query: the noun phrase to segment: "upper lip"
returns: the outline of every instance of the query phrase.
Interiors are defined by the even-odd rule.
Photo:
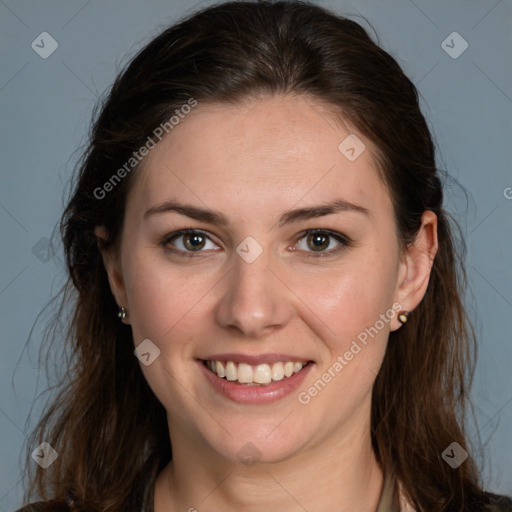
[[[294,355],[282,354],[275,354],[269,353],[257,355],[253,355],[234,353],[224,353],[222,354],[217,354],[200,358],[203,360],[226,361],[230,361],[244,363],[252,365],[267,363],[270,364],[278,362],[299,362],[310,361],[310,359],[306,357],[302,357]]]

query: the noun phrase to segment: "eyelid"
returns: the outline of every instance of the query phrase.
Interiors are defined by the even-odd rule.
[[[347,248],[353,246],[353,242],[348,236],[343,234],[339,232],[333,231],[329,229],[317,228],[305,230],[298,238],[296,243],[308,236],[314,234],[320,233],[325,234],[334,239],[338,242],[339,246],[337,248],[326,251],[304,251],[307,253],[308,257],[311,256],[316,258],[321,257],[326,257],[335,256],[342,251]]]
[[[295,237],[294,245],[309,235],[319,233],[326,234],[337,241],[341,245],[337,248],[326,251],[302,251],[313,257],[328,257],[337,254],[344,249],[353,245],[352,240],[347,236],[339,232],[321,228],[314,228],[305,230]],[[184,251],[167,245],[172,241],[186,234],[200,234],[214,243],[216,243],[207,232],[200,229],[187,228],[175,231],[163,237],[160,243],[163,247],[172,252],[181,256],[190,257],[196,257],[196,255],[206,251],[201,250],[197,251]]]
[[[191,234],[198,234],[202,235],[213,243],[216,243],[207,232],[199,229],[189,228],[178,230],[164,236],[160,243],[165,249],[181,256],[190,257],[195,257],[195,254],[199,254],[206,251],[185,251],[178,249],[171,245],[169,246],[170,242],[184,235]]]

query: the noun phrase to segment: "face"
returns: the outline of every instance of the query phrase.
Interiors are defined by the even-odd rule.
[[[352,435],[368,434],[371,388],[384,356],[389,332],[399,327],[398,312],[412,308],[401,287],[409,268],[399,249],[390,195],[377,172],[372,143],[355,129],[334,118],[319,104],[301,97],[273,97],[235,106],[201,104],[149,153],[129,195],[120,251],[108,265],[110,282],[118,303],[128,309],[135,345],[150,339],[150,354],[157,347],[161,353],[149,365],[140,365],[152,389],[168,412],[171,438],[200,447],[203,456],[235,462],[248,455],[264,461],[280,461],[300,456],[317,446],[335,447]],[[361,146],[341,142],[352,133],[366,146],[356,159]],[[209,361],[216,361],[213,373]]]

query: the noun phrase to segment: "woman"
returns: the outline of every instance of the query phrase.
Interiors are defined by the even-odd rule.
[[[97,119],[62,226],[70,280],[64,299],[77,301],[68,338],[73,359],[69,381],[41,421],[33,443],[47,442],[36,455],[46,460],[54,448],[56,459],[33,475],[33,487],[44,501],[22,510],[141,511],[277,510],[338,511],[512,511],[512,501],[483,491],[462,424],[471,372],[472,334],[461,300],[461,272],[443,202],[432,139],[419,107],[416,89],[391,56],[374,44],[359,24],[304,2],[229,2],[203,10],[167,30],[143,49],[117,79]]]

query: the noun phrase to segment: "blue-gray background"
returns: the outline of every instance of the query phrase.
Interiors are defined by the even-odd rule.
[[[54,255],[48,241],[62,209],[64,195],[79,148],[86,140],[92,109],[99,96],[110,85],[120,65],[176,18],[212,3],[170,0],[51,1],[0,0],[0,106],[2,119],[0,211],[1,235],[0,316],[1,320],[0,395],[0,511],[10,511],[20,505],[23,488],[20,452],[41,408],[38,404],[27,417],[37,393],[45,389],[46,378],[37,361],[44,317],[37,324],[27,345],[36,318],[64,278],[63,258],[57,249]],[[395,56],[421,92],[423,106],[439,147],[439,166],[449,171],[447,186],[448,206],[461,225],[468,244],[467,267],[471,289],[472,313],[479,339],[479,356],[473,393],[478,423],[470,432],[475,440],[478,432],[485,444],[484,479],[489,490],[512,494],[512,379],[511,375],[512,281],[512,171],[511,131],[512,107],[512,2],[508,0],[334,0],[318,3],[360,21],[366,27],[366,20],[376,29],[381,45]],[[44,60],[30,44],[46,31],[59,43],[56,51]],[[455,59],[465,43],[457,36],[442,43],[454,31],[468,43],[468,49]]]

